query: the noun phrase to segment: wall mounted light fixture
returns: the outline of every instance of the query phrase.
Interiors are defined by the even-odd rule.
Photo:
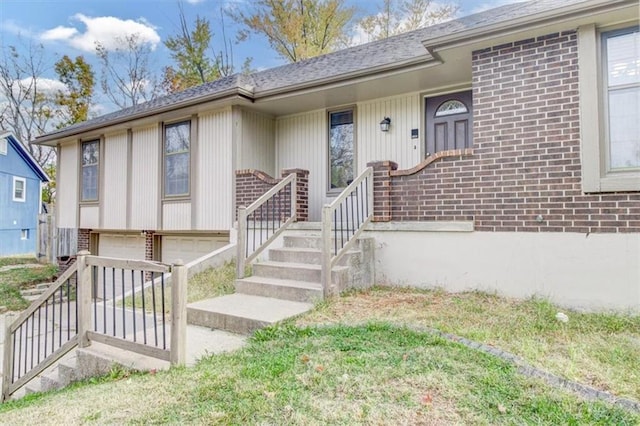
[[[380,123],[380,130],[383,132],[388,132],[390,127],[391,120],[389,117],[385,117]]]

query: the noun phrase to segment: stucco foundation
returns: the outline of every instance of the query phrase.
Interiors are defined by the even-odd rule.
[[[405,221],[402,230],[395,230],[388,223],[384,231],[373,226],[367,234],[376,237],[376,282],[425,288],[439,287],[454,292],[477,289],[517,298],[541,296],[561,305],[579,309],[596,310],[628,310],[640,312],[640,234],[597,234],[526,232],[494,232],[442,231],[426,230],[423,225],[419,231],[411,230]]]

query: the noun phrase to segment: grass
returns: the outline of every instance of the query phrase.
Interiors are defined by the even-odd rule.
[[[234,292],[235,270],[235,262],[228,262],[217,268],[211,268],[195,275],[189,279],[187,289],[187,303],[188,303],[232,293]],[[165,291],[165,311],[169,314],[171,305],[171,298],[170,291]],[[146,291],[145,296],[145,306],[152,307],[152,295],[150,291]],[[142,297],[141,293],[137,293],[135,297],[135,305],[138,307],[142,306]],[[156,291],[156,306],[161,306],[161,294]],[[125,301],[126,306],[133,306],[133,301],[131,297],[127,297]]]
[[[432,327],[506,350],[524,358],[528,363],[562,376],[618,395],[640,400],[640,342],[640,316],[600,313],[582,313],[563,310],[544,300],[534,299],[519,301],[479,292],[450,294],[440,290],[422,291],[411,289],[376,288],[365,292],[347,294],[333,302],[326,304],[298,321],[299,325],[323,323],[354,323],[373,320],[381,320]],[[570,317],[567,323],[558,322],[554,316],[560,311],[566,313]]]
[[[0,272],[0,302],[6,309],[17,311],[25,308],[30,304],[20,295],[20,290],[30,287],[38,283],[44,282],[53,281],[58,271],[57,267],[53,265],[42,265],[37,267],[23,267]],[[27,257],[13,257],[9,258],[0,258],[0,267],[5,266],[14,265],[37,264],[36,259]]]
[[[509,350],[542,368],[620,395],[638,399],[638,343],[640,339],[640,317],[609,314],[588,314],[564,311],[570,317],[567,324],[555,320],[558,308],[543,300],[517,301],[477,292],[454,294],[437,291],[377,288],[367,291],[350,293],[323,303],[306,316],[257,332],[245,348],[235,353],[206,357],[193,368],[176,368],[162,373],[129,375],[116,372],[110,377],[78,384],[68,389],[0,405],[0,423],[13,424],[105,423],[238,424],[603,424],[640,425],[640,415],[601,402],[585,401],[578,396],[519,374],[514,366],[496,358],[410,327],[419,326],[435,327]]]
[[[435,336],[386,323],[373,322],[365,325],[297,326],[291,325],[269,328],[257,333],[246,348],[235,353],[205,358],[194,368],[125,377],[115,381],[101,381],[96,385],[83,384],[64,391],[42,395],[27,402],[13,402],[0,406],[1,421],[5,424],[103,423],[158,424],[286,424],[299,425],[334,424],[638,424],[640,416],[599,402],[586,402],[575,396],[519,375],[510,364]]]

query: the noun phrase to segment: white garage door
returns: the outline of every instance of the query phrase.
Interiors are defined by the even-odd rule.
[[[139,260],[145,260],[145,238],[139,235],[122,235],[100,234],[99,239],[99,255],[106,257],[121,258]]]
[[[220,237],[200,237],[178,236],[162,236],[162,262],[169,264],[180,258],[185,264],[209,253],[228,244],[228,238]]]
[[[103,257],[120,258],[138,260],[144,260],[145,256],[145,238],[139,235],[132,234],[128,235],[104,234],[99,234],[99,241],[98,254]],[[119,296],[124,292],[128,292],[138,288],[143,277],[137,273],[133,276],[129,270],[105,268],[101,269],[97,272],[96,293],[98,299],[108,299]]]

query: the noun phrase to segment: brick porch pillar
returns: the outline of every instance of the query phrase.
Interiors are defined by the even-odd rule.
[[[390,161],[377,161],[375,162],[370,162],[366,165],[373,168],[373,181],[374,203],[374,207],[373,222],[386,222],[391,221],[392,217],[391,208],[391,172],[398,169],[397,163]]]
[[[304,222],[308,221],[309,198],[308,181],[309,171],[301,169],[295,168],[293,169],[283,169],[281,175],[283,179],[290,174],[295,172],[297,185],[296,191],[297,213],[297,222]]]

